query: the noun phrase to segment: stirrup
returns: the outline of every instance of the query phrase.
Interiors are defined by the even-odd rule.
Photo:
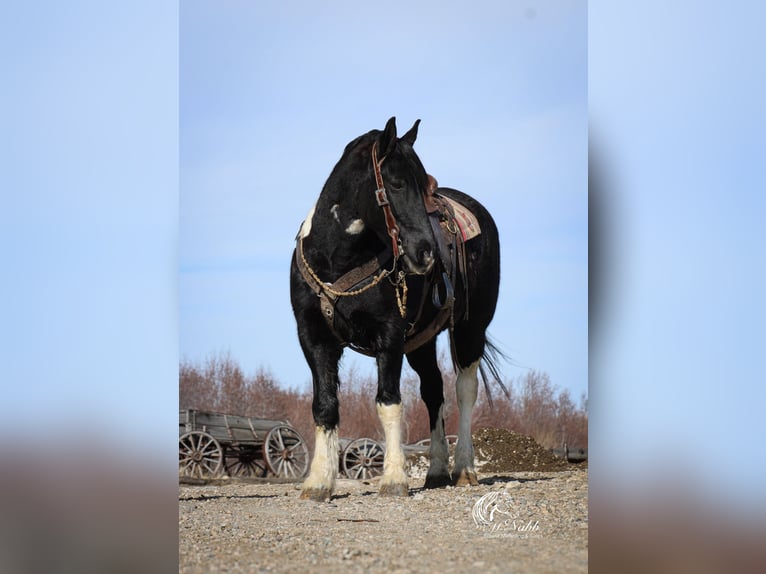
[[[432,302],[436,308],[441,309],[450,306],[454,303],[454,289],[450,279],[447,273],[443,271],[442,274],[442,280],[446,291],[444,300],[442,301],[440,297],[439,283],[435,283],[433,287]]]

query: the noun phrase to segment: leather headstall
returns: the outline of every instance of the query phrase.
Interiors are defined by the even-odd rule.
[[[377,187],[374,193],[376,200],[378,206],[382,208],[385,218],[387,232],[392,241],[392,248],[394,256],[395,263],[402,252],[402,247],[401,240],[399,236],[399,228],[389,202],[382,176],[381,170],[381,166],[386,156],[378,160],[377,149],[377,140],[372,147],[372,160],[375,178]]]
[[[322,281],[308,263],[303,250],[303,237],[299,237],[296,252],[297,268],[312,291],[319,297],[321,311],[331,331],[342,343],[364,354],[373,356],[372,351],[344,340],[335,327],[335,306],[339,298],[358,295],[373,287],[383,279],[392,275],[397,267],[398,260],[403,251],[399,228],[389,202],[380,167],[387,156],[378,159],[378,149],[376,141],[371,150],[373,168],[377,187],[374,192],[377,205],[383,210],[387,232],[391,240],[393,260],[389,267],[388,263],[391,259],[387,251],[348,272],[332,283]],[[420,331],[412,333],[418,318],[412,323],[404,349],[405,354],[419,347],[438,333],[449,320],[451,328],[454,322],[454,295],[452,287],[456,273],[465,271],[464,248],[454,232],[454,215],[449,207],[434,191],[437,182],[429,175],[429,190],[424,196],[425,206],[437,240],[442,267],[442,286],[446,292],[444,296],[440,295],[438,280],[433,286],[433,303],[439,310],[434,319]],[[391,281],[396,290],[397,299],[402,317],[406,315],[406,296],[407,288],[403,271],[399,271],[399,275]],[[425,289],[417,314],[419,318],[425,303]]]

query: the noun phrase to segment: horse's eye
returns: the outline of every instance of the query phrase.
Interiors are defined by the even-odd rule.
[[[404,190],[406,186],[404,182],[400,181],[389,181],[389,186],[393,192],[394,191],[399,192]]]

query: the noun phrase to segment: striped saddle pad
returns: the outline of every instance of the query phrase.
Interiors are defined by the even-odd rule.
[[[449,203],[453,211],[455,216],[454,220],[461,234],[463,241],[467,241],[479,235],[481,231],[478,220],[474,214],[464,206],[456,201],[440,194],[439,198]]]

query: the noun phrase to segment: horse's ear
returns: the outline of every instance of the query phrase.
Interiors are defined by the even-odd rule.
[[[396,121],[395,117],[391,117],[386,124],[379,141],[380,157],[384,157],[393,151],[397,140],[396,127]]]
[[[415,121],[415,122],[412,128],[402,136],[401,140],[406,142],[413,146],[416,140],[418,131],[419,124],[421,120],[419,119]]]

